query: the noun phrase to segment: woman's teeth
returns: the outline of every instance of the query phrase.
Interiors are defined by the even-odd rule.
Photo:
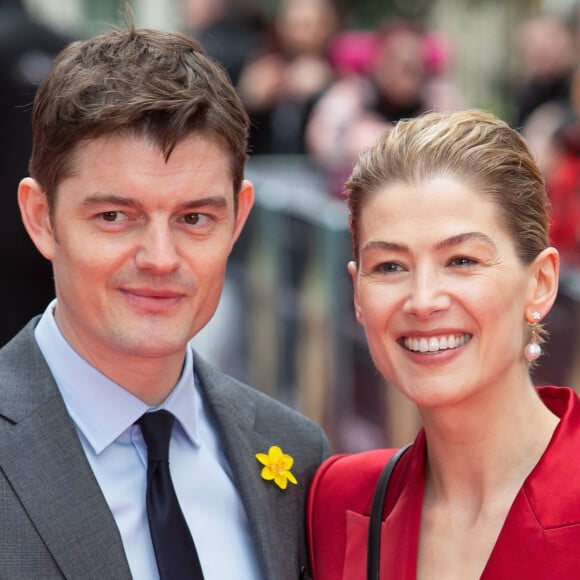
[[[414,338],[416,337],[408,337],[404,338],[403,343],[406,348],[414,352],[429,353],[435,353],[444,350],[456,348],[463,345],[470,340],[471,335],[467,334],[457,334],[455,335],[441,336]]]

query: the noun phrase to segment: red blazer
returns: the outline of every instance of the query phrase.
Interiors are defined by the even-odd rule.
[[[576,580],[580,578],[580,402],[573,390],[562,387],[543,387],[538,389],[542,400],[561,420],[547,449],[524,483],[513,503],[482,575],[481,580],[526,580],[541,579]],[[366,556],[370,507],[375,485],[380,472],[395,450],[388,449],[331,457],[321,466],[311,484],[308,502],[308,528],[313,580],[364,580],[366,576]],[[419,531],[424,484],[425,436],[422,430],[410,449],[401,458],[392,476],[387,495],[383,517],[381,541],[381,579],[412,580],[416,578]]]

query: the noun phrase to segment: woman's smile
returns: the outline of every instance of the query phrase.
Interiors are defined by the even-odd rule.
[[[411,351],[426,354],[435,354],[442,351],[459,347],[470,341],[473,336],[467,333],[455,334],[440,336],[418,337],[404,337],[401,341],[405,348]]]

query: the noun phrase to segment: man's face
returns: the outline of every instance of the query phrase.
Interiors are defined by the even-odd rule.
[[[252,206],[253,194],[251,184],[245,181],[239,194],[236,214],[229,154],[219,142],[203,136],[192,136],[179,143],[166,163],[162,151],[146,139],[126,136],[102,137],[81,145],[75,158],[75,172],[59,185],[54,212],[49,219],[44,195],[38,193],[35,203],[28,203],[40,227],[28,229],[41,252],[53,263],[57,299],[56,320],[65,337],[78,353],[102,371],[118,360],[168,359],[182,362],[185,345],[212,317],[219,301],[228,257]]]

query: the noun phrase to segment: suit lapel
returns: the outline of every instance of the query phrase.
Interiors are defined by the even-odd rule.
[[[214,369],[196,357],[195,368],[201,380],[205,398],[213,412],[222,441],[225,454],[232,468],[235,480],[244,506],[265,578],[296,578],[295,568],[299,559],[296,550],[296,541],[288,542],[292,534],[291,525],[286,528],[284,522],[294,522],[303,509],[298,490],[292,486],[283,491],[271,482],[264,481],[261,477],[261,466],[254,456],[259,452],[267,452],[271,445],[278,443],[279,433],[257,432],[254,404],[247,399],[234,398],[230,396],[232,379]]]
[[[130,573],[118,529],[85,456],[75,429],[48,368],[33,338],[34,324],[29,324],[0,354],[0,377],[11,377],[0,388],[0,403],[4,420],[0,420],[0,468],[16,494],[28,516],[66,578],[131,578]]]

